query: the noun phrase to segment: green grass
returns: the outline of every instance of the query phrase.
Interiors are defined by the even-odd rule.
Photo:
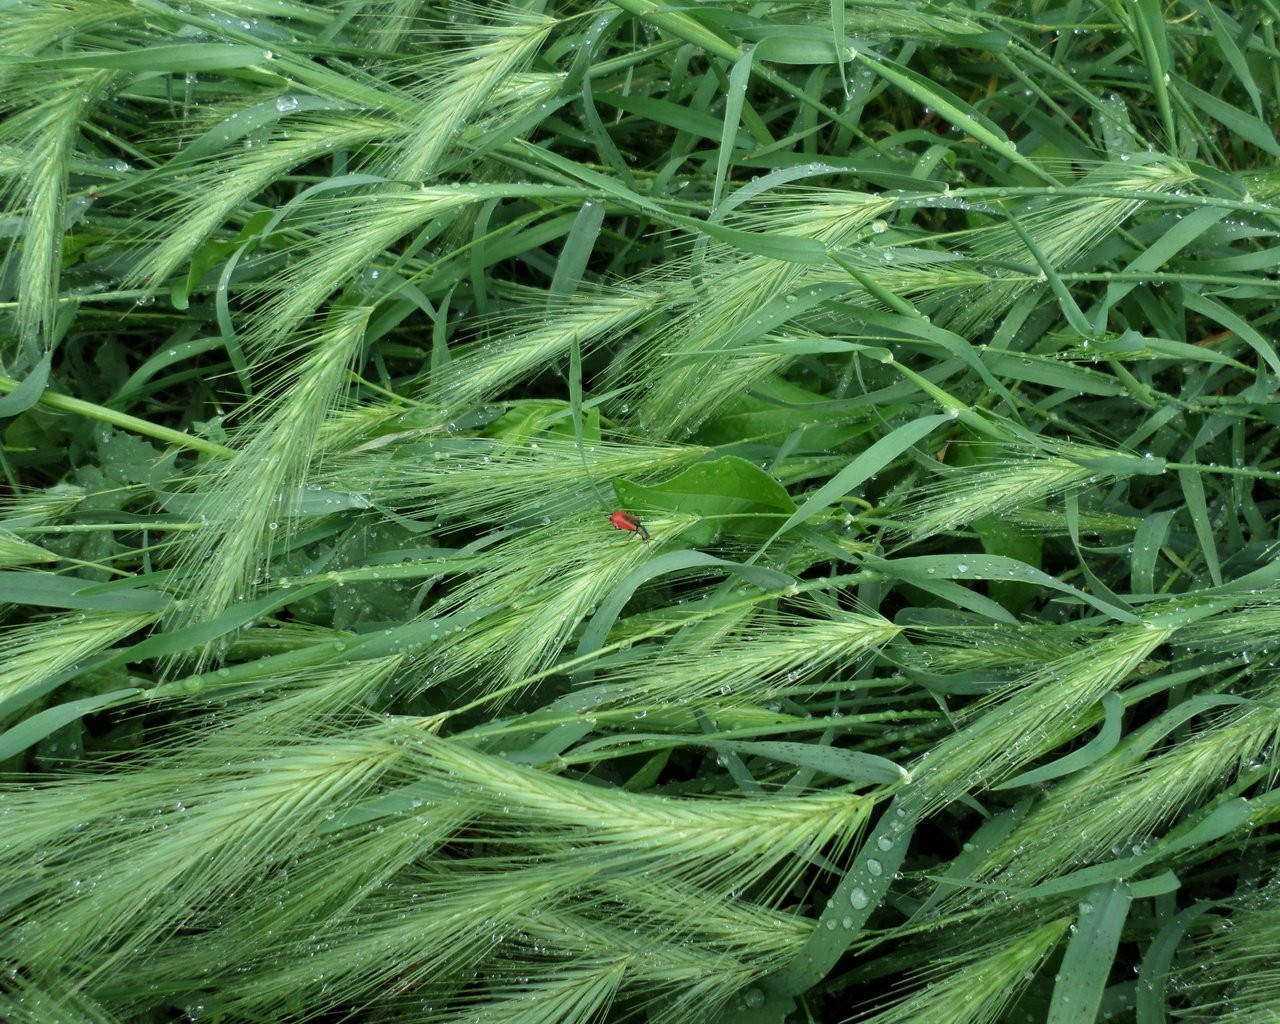
[[[1280,5],[1274,0],[882,0],[866,3],[426,3],[421,0],[34,0],[0,6],[0,471],[0,1018],[17,1022],[537,1022],[1054,1024],[1276,1021],[1280,574],[1277,554],[1280,247]],[[636,515],[650,539],[611,527],[614,508]]]

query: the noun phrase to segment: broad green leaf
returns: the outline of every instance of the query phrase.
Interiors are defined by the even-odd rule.
[[[105,666],[140,663],[147,660],[175,657],[183,652],[202,648],[216,640],[264,618],[294,602],[298,602],[330,585],[327,581],[314,581],[308,585],[281,590],[250,601],[237,604],[217,616],[177,630],[158,632],[131,646],[111,653]]]
[[[549,303],[553,297],[571,295],[576,292],[591,255],[606,212],[603,204],[589,201],[584,203],[574,221],[574,225],[565,240],[549,291]]]
[[[812,769],[850,782],[887,785],[909,782],[910,774],[886,758],[857,751],[815,744],[780,741],[746,741],[706,740],[706,744],[716,750],[766,758]]]
[[[857,53],[857,62],[864,63],[891,84],[937,112],[945,120],[978,139],[1004,158],[1030,172],[1038,179],[1052,184],[1055,180],[1042,169],[1021,155],[996,124],[978,112],[945,87],[891,60],[868,51]]]
[[[647,486],[620,479],[614,482],[615,491],[622,507],[632,511],[649,510],[682,513],[699,517],[700,521],[684,532],[684,536],[691,544],[708,544],[720,531],[746,537],[756,537],[769,532],[771,521],[794,510],[795,506],[785,488],[762,469],[736,456],[725,456],[718,459],[693,465],[674,478],[659,485]]]
[[[188,43],[156,46],[132,51],[88,51],[60,57],[0,55],[0,65],[37,65],[49,67],[117,69],[145,73],[224,71],[264,65],[271,59],[268,51],[262,47],[220,43]]]
[[[1216,541],[1207,503],[1202,476],[1198,468],[1179,469],[1178,476],[1186,502],[1186,506],[1208,570],[1214,585],[1219,587],[1224,583],[1217,553]]]
[[[1280,359],[1273,344],[1248,322],[1214,299],[1188,291],[1184,293],[1183,300],[1188,308],[1210,318],[1234,333],[1247,343],[1262,358],[1275,374],[1280,375]]]
[[[723,192],[727,171],[734,154],[734,141],[737,136],[746,97],[746,91],[751,78],[754,50],[748,50],[734,65],[730,73],[723,118],[723,122],[711,203],[713,211],[719,206]]]
[[[718,142],[721,138],[723,122],[708,114],[667,101],[651,97],[620,94],[596,95],[597,102],[610,105],[619,110],[643,117],[646,121],[664,125],[695,136]],[[744,149],[750,144],[745,136],[740,141]]]
[[[1058,389],[1070,390],[1098,396],[1119,396],[1126,393],[1125,388],[1109,375],[1088,367],[1080,366],[1028,353],[989,352],[983,357],[986,364],[994,374]]]
[[[794,451],[827,453],[875,429],[860,413],[832,414],[818,394],[784,380],[769,378],[756,385],[751,394],[732,400],[698,429],[698,439],[709,444],[737,444],[746,436],[764,444],[777,444],[802,430]]]
[[[771,63],[787,65],[814,65],[846,63],[852,58],[852,50],[833,37],[821,27],[796,25],[775,28],[765,37],[758,42],[754,50],[757,59]]]
[[[1269,126],[1261,119],[1179,77],[1176,81],[1177,90],[1193,105],[1220,123],[1229,131],[1274,157],[1280,157],[1280,146],[1275,137],[1274,126]]]
[[[1075,931],[1068,943],[1056,980],[1048,1024],[1093,1024],[1112,968],[1131,901],[1130,889],[1122,882],[1117,881],[1097,887],[1081,903]]]
[[[1170,966],[1178,946],[1189,927],[1210,909],[1211,904],[1204,902],[1183,909],[1171,918],[1162,923],[1159,930],[1144,952],[1137,986],[1135,1011],[1137,1024],[1164,1024],[1168,1021],[1165,991]]]
[[[1037,585],[1070,595],[1119,621],[1132,622],[1140,621],[1133,613],[1071,586],[1031,566],[1012,558],[977,553],[972,555],[944,555],[889,559],[867,556],[864,561],[867,566],[892,576],[915,580],[925,579],[948,580],[1003,580]]]
[[[996,791],[1034,785],[1079,771],[1090,766],[1112,751],[1120,741],[1123,710],[1123,701],[1116,693],[1107,693],[1102,702],[1105,712],[1105,720],[1097,736],[1081,747],[1049,764],[1020,774],[993,787]]]
[[[574,659],[586,657],[601,647],[625,605],[640,586],[663,575],[700,567],[721,568],[766,591],[783,590],[795,585],[794,578],[772,569],[728,561],[702,552],[685,550],[664,553],[648,560],[622,580],[604,599],[584,630]]]
[[[347,103],[303,93],[278,96],[238,111],[223,121],[215,125],[176,154],[170,166],[177,166],[208,158],[263,127],[274,124],[283,118],[318,111],[335,111],[355,109]]]
[[[0,378],[0,391],[7,392],[0,399],[0,417],[16,416],[35,405],[45,389],[51,368],[52,352],[46,351],[35,365],[21,382],[12,382],[5,378]]]
[[[896,428],[889,434],[877,440],[808,498],[773,534],[763,547],[767,547],[775,540],[794,527],[811,519],[875,474],[942,424],[953,420],[948,414],[938,414],[919,419]]]
[[[809,939],[795,960],[782,972],[767,982],[767,990],[789,996],[798,996],[819,982],[836,963],[858,935],[886,893],[905,857],[912,838],[912,829],[895,801],[888,806],[828,900]]]
[[[1155,568],[1171,522],[1178,511],[1170,509],[1151,514],[1143,519],[1134,533],[1131,566],[1131,589],[1136,594],[1150,594],[1155,592]]]
[[[616,5],[644,20],[652,23],[662,30],[705,50],[708,54],[735,61],[740,55],[733,45],[704,26],[694,15],[684,12],[682,8],[648,0],[610,0]]]
[[[58,729],[87,715],[126,703],[133,697],[143,691],[137,687],[129,687],[94,696],[82,698],[47,708],[21,721],[0,734],[0,762],[10,758],[37,743]]]
[[[169,597],[157,590],[135,585],[129,580],[111,584],[96,583],[79,578],[34,572],[0,572],[0,593],[5,601],[20,604],[71,609],[96,609],[118,611],[165,611],[172,605]]]

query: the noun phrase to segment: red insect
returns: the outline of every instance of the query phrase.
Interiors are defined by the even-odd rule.
[[[608,516],[609,522],[616,528],[635,533],[646,543],[651,539],[647,530],[633,514],[623,510],[616,510]]]

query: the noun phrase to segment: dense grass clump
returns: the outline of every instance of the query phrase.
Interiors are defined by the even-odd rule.
[[[500,4],[417,0],[32,0],[0,6],[0,470],[0,1019],[18,1022],[560,1022],[982,1024],[1276,1020],[1280,561],[1280,360],[1275,343],[1280,293],[1280,8],[1274,0],[947,0],[670,4],[660,0]]]

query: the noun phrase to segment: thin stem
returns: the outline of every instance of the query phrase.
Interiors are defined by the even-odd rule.
[[[234,458],[237,454],[235,450],[208,440],[152,423],[146,420],[93,403],[46,390],[37,401],[49,408],[100,421],[171,444],[223,458]],[[0,376],[0,393],[11,393],[21,384],[9,377]]]

